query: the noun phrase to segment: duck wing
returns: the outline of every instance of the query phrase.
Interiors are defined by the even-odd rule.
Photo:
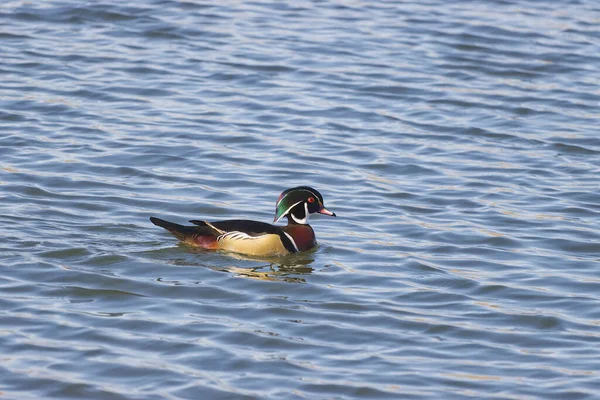
[[[252,237],[261,236],[267,234],[278,234],[281,232],[281,228],[267,223],[249,220],[228,220],[212,222],[197,220],[191,220],[190,222],[201,227],[208,227],[213,230],[216,235],[221,235],[232,232],[240,232]]]

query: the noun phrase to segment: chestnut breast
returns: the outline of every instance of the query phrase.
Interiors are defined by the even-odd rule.
[[[288,224],[287,226],[283,227],[283,231],[289,235],[290,235],[299,251],[304,251],[310,249],[316,245],[316,240],[314,232],[310,225]]]

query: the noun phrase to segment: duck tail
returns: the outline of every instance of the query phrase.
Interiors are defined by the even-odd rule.
[[[174,223],[158,218],[154,217],[150,217],[150,221],[154,224],[167,230],[171,233],[177,238],[182,241],[184,241],[190,237],[190,235],[194,233],[194,227],[188,227],[178,224]]]

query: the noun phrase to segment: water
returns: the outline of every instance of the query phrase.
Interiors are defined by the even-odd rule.
[[[600,134],[600,9],[595,1],[549,2],[522,1],[386,2],[208,2],[182,1],[76,2],[49,0],[41,2],[5,1],[0,6],[0,222],[4,230],[0,244],[0,397],[8,399],[316,399],[600,399]],[[281,259],[262,260],[189,249],[148,221],[152,215],[171,220],[245,218],[271,222],[277,197],[285,188],[305,184],[315,187],[338,217],[311,219],[321,246],[312,252]]]

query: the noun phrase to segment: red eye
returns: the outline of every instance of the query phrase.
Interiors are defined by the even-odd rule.
[[[309,203],[313,203],[315,201],[314,197],[309,197],[308,200]]]

